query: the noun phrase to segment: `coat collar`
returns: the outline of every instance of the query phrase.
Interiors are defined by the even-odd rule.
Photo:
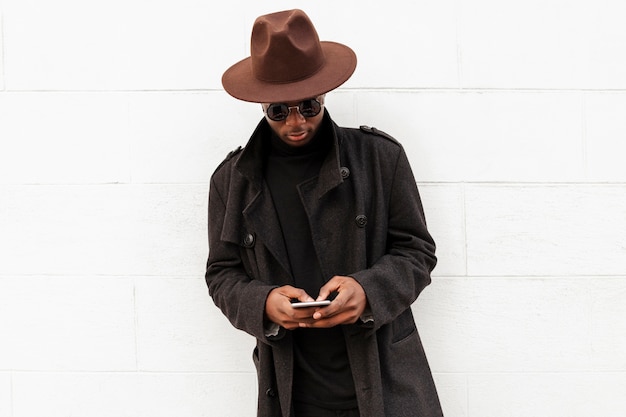
[[[272,131],[267,121],[263,118],[259,123],[241,154],[236,163],[236,169],[253,184],[257,190],[263,189],[263,163],[268,150],[268,144]],[[322,123],[330,126],[329,130],[332,135],[332,146],[321,167],[315,191],[317,198],[320,198],[329,191],[341,184],[343,180],[340,170],[340,147],[341,143],[340,130],[337,125],[333,122],[328,111],[325,109]]]
[[[263,178],[263,164],[268,151],[269,143],[272,132],[268,123],[263,119],[258,125],[247,144],[235,163],[235,167],[249,183],[250,187],[242,203],[242,213],[251,228],[286,272],[286,277],[290,276],[290,267],[286,247],[281,235],[275,232],[280,230],[280,225],[269,189]],[[340,169],[340,130],[332,121],[329,114],[325,111],[323,123],[329,123],[332,139],[332,145],[322,165],[317,181],[308,181],[306,185],[302,190],[304,197],[311,205],[310,209],[314,210],[317,202],[329,191],[341,184],[343,180]],[[294,284],[286,279],[282,284]]]

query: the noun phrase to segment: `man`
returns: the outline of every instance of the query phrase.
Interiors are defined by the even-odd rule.
[[[259,383],[258,416],[268,417],[363,417],[442,416],[442,410],[410,307],[424,287],[430,283],[430,274],[436,263],[434,243],[427,230],[416,184],[405,151],[393,138],[373,128],[350,129],[337,127],[324,106],[325,94],[344,83],[356,68],[356,56],[348,46],[332,42],[320,42],[313,24],[302,10],[290,10],[257,17],[251,35],[251,56],[227,69],[221,80],[226,91],[239,100],[261,103],[264,116],[243,150],[233,151],[212,175],[209,195],[209,255],[205,280],[214,301],[234,326],[247,332],[257,339],[254,357]],[[291,303],[332,300],[328,306],[300,307]]]

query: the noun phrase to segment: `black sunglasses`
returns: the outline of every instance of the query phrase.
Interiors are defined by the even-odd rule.
[[[306,118],[317,116],[321,112],[322,104],[315,98],[313,99],[307,99],[302,101],[296,106],[289,106],[285,103],[273,103],[268,106],[265,112],[269,119],[276,121],[283,121],[288,118],[291,112],[291,109],[296,108],[300,114]]]

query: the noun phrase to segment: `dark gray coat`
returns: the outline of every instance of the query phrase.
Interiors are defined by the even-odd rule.
[[[376,129],[350,129],[337,127],[326,113],[326,121],[333,124],[334,144],[321,169],[319,177],[299,185],[301,198],[309,217],[315,246],[324,276],[345,275],[354,277],[364,288],[374,322],[343,326],[361,417],[431,417],[442,416],[438,397],[410,307],[420,293],[430,282],[430,274],[436,263],[434,243],[427,230],[418,190],[405,151],[396,141]],[[216,304],[236,328],[246,331],[257,339],[254,357],[259,383],[258,417],[289,417],[290,412],[293,362],[291,333],[283,328],[277,337],[267,338],[264,323],[264,306],[267,295],[275,287],[293,283],[281,231],[271,197],[262,175],[262,159],[264,140],[270,132],[269,124],[262,120],[244,150],[233,152],[211,177],[209,204],[209,256],[206,275],[209,292]]]

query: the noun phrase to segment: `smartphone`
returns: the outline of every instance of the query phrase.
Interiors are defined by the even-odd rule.
[[[326,306],[330,305],[331,301],[329,300],[323,300],[321,301],[300,302],[293,302],[292,305],[293,308],[302,308],[313,307]]]

